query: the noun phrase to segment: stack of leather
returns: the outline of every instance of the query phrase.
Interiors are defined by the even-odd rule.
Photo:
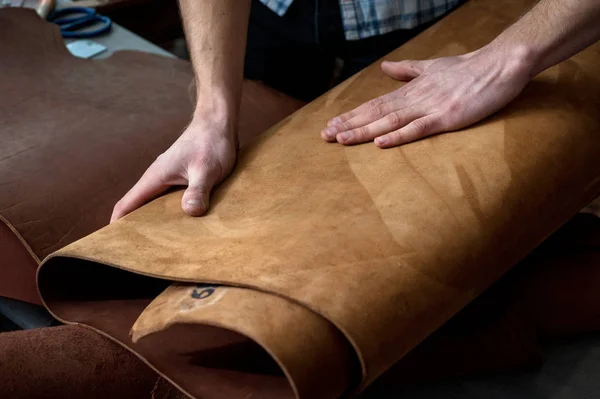
[[[34,276],[40,260],[54,253],[42,268],[39,285],[47,305],[62,320],[89,325],[102,334],[78,325],[0,334],[0,358],[12,360],[0,363],[0,396],[15,398],[183,397],[180,389],[200,398],[241,398],[258,391],[257,397],[334,397],[379,378],[375,384],[395,384],[538,364],[541,360],[540,339],[599,330],[599,301],[593,290],[600,282],[600,226],[595,214],[573,215],[598,193],[597,130],[598,80],[591,71],[597,56],[593,48],[541,76],[510,108],[490,120],[458,134],[441,136],[385,153],[368,146],[344,148],[319,142],[318,129],[328,117],[395,87],[373,66],[269,130],[256,141],[250,139],[302,105],[255,82],[245,82],[240,129],[245,145],[235,175],[217,191],[213,210],[203,219],[190,219],[182,216],[176,191],[83,240],[74,242],[106,225],[112,207],[157,155],[166,149],[187,124],[192,105],[187,91],[192,77],[187,62],[137,53],[120,53],[102,62],[73,59],[65,50],[57,30],[25,10],[0,10],[0,34],[16,39],[0,42],[1,97],[0,167],[0,295],[40,304]],[[296,302],[280,304],[264,293],[277,292],[278,275],[261,267],[272,261],[286,277],[285,262],[308,272],[308,277],[296,276],[295,284],[317,298],[324,274],[312,274],[315,261],[320,270],[345,264],[377,271],[378,258],[389,267],[405,264],[416,270],[432,263],[443,271],[428,270],[426,286],[418,275],[398,282],[434,295],[432,302],[419,303],[417,290],[394,293],[399,318],[409,332],[395,335],[398,344],[380,349],[396,355],[369,371],[343,328],[330,327],[332,310],[317,308],[300,290],[277,293]],[[333,340],[329,371],[321,375],[284,360],[285,346],[297,343],[283,339],[283,347],[261,341],[266,351],[246,339],[243,331],[224,333],[222,321],[200,329],[197,319],[169,320],[173,295],[188,291],[215,300],[201,309],[217,308],[221,318],[231,309],[222,307],[227,297],[244,298],[233,307],[234,324],[250,315],[265,323],[258,313],[282,307],[300,317],[313,333],[324,327]],[[524,11],[524,4],[472,1],[389,57],[425,58],[471,50],[485,43]],[[196,252],[219,252],[199,262],[206,266],[216,259],[227,272],[233,265],[247,271],[245,279],[201,273],[192,277],[169,273],[196,255],[186,253],[181,257],[155,251],[147,241],[149,231],[161,246],[178,248],[187,240],[178,233],[194,229],[197,234],[187,245]],[[423,216],[434,230],[403,244],[400,258],[380,247],[407,238],[390,208],[400,203],[410,211],[417,201],[427,202],[432,214]],[[186,338],[191,328],[214,347],[183,347],[186,360],[166,354],[154,355],[165,333]],[[328,181],[344,200],[325,208],[305,198],[332,199],[319,179]],[[367,184],[376,172],[368,167],[387,167],[396,177],[378,188]],[[481,151],[496,161],[497,172],[479,158],[472,164],[459,164],[456,157]],[[485,27],[478,38],[468,32],[463,21],[476,15]],[[360,286],[369,284],[364,275],[353,283],[356,298],[378,305]],[[265,229],[273,229],[265,236],[285,251],[277,252],[262,239]],[[340,249],[344,241],[360,248],[348,254]],[[487,290],[507,269],[529,254],[520,264]],[[398,195],[397,189],[414,189],[414,198]],[[362,225],[343,225],[348,213]],[[532,252],[539,243],[571,217],[570,221]],[[229,257],[222,247],[246,249]],[[335,297],[344,287],[325,286]],[[448,195],[458,189],[446,181],[460,181],[459,195]],[[458,241],[436,223],[447,223]],[[560,112],[565,124],[556,121],[549,112]],[[259,219],[251,224],[239,208]],[[179,305],[197,306],[184,295]],[[408,228],[415,219],[409,212],[404,214]],[[136,272],[128,275],[103,263]],[[251,320],[240,328],[258,330]],[[348,296],[340,304],[355,308]],[[542,125],[536,130],[528,127],[531,120]],[[293,320],[291,313],[281,313],[282,320]],[[122,313],[132,323],[120,325]],[[236,309],[254,303],[247,313]],[[367,246],[347,235],[360,236]],[[153,268],[166,263],[172,270]],[[373,241],[369,231],[382,234]],[[574,69],[584,77],[575,81]],[[367,346],[380,341],[376,334]],[[333,276],[343,285],[343,275]],[[381,229],[381,217],[389,230]],[[170,281],[186,281],[169,287]]]
[[[1,127],[0,212],[0,250],[3,255],[0,259],[0,295],[34,303],[41,303],[35,285],[35,274],[39,261],[51,253],[107,224],[113,207],[158,155],[168,148],[182,132],[190,119],[193,98],[189,95],[193,77],[189,62],[137,52],[119,52],[105,61],[90,61],[74,58],[65,47],[60,34],[54,26],[39,19],[33,12],[23,9],[3,9],[0,15],[0,34],[11,39],[0,42],[2,106],[0,110]],[[300,107],[302,103],[255,82],[245,82],[240,128],[243,132],[241,142],[262,131]]]

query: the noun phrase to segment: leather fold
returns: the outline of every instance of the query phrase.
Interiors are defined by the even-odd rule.
[[[150,164],[176,140],[189,122],[195,100],[188,91],[194,81],[190,63],[179,59],[132,51],[120,51],[103,60],[87,60],[75,58],[66,48],[57,26],[40,19],[32,9],[0,8],[0,36],[11,40],[0,40],[0,214],[0,296],[40,304],[35,284],[35,273],[40,259],[108,224],[113,206],[135,183]],[[243,81],[239,128],[240,144],[245,144],[259,133],[300,107],[302,103],[257,82]]]
[[[310,398],[328,398],[341,396],[349,387],[355,377],[360,374],[360,369],[349,344],[336,328],[326,320],[302,306],[277,296],[258,291],[237,287],[173,284],[148,305],[132,327],[131,336],[134,343],[151,334],[167,334],[170,327],[179,324],[208,325],[238,332],[261,346],[277,364],[288,380],[296,396]],[[233,349],[233,360],[237,362],[248,362],[242,355]],[[249,343],[242,341],[234,348],[242,348]],[[256,370],[256,363],[251,365],[251,370]]]
[[[472,127],[383,151],[370,144],[350,147],[324,143],[318,134],[328,119],[402,85],[387,78],[375,64],[274,126],[240,152],[236,172],[213,193],[211,210],[201,218],[189,218],[180,210],[181,191],[175,191],[153,201],[119,221],[61,249],[46,258],[38,271],[38,286],[45,305],[62,321],[88,325],[122,343],[193,398],[336,398],[349,391],[361,391],[513,267],[559,227],[600,194],[600,80],[596,72],[600,46],[596,45],[538,76],[508,108]],[[391,60],[456,54],[479,47],[524,12],[515,2],[472,1],[387,57]],[[499,15],[501,20],[474,39],[473,31]],[[464,21],[473,19],[482,23],[470,28]],[[431,38],[449,37],[449,45]],[[208,296],[206,286],[215,290]]]
[[[2,274],[0,281],[0,294],[5,297],[22,300],[39,305],[41,304],[35,281],[36,272],[40,261],[25,241],[11,223],[0,215],[0,270]]]

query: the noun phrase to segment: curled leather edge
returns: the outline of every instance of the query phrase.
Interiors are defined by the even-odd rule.
[[[146,356],[129,345],[147,337],[162,332],[158,329],[150,333],[136,335],[134,329],[137,324],[150,305],[144,308],[128,332],[129,338],[133,341],[129,344],[101,329],[88,324],[75,321],[67,316],[63,316],[41,293],[46,291],[39,275],[48,268],[43,268],[54,258],[79,260],[92,263],[106,270],[117,269],[139,277],[148,277],[172,284],[183,284],[190,285],[203,284],[224,288],[245,289],[263,295],[288,302],[304,311],[312,314],[313,318],[319,319],[330,326],[341,336],[345,344],[351,352],[344,357],[342,351],[338,350],[341,355],[338,359],[344,359],[346,363],[340,363],[346,367],[349,378],[339,397],[347,399],[357,397],[365,388],[365,379],[366,365],[360,349],[348,332],[321,312],[294,298],[286,296],[274,291],[269,291],[257,286],[247,285],[233,285],[227,282],[206,279],[201,281],[181,279],[167,279],[163,276],[131,269],[117,264],[102,262],[83,256],[70,254],[63,249],[45,257],[36,273],[37,290],[43,305],[52,316],[64,324],[82,326],[97,332],[122,346],[132,353],[166,380],[190,398],[196,398],[184,387],[175,381],[151,362]],[[281,361],[279,355],[269,348],[266,342],[259,339],[249,331],[230,325],[207,322],[198,323],[198,325],[206,327],[215,327],[244,336],[266,351],[284,374],[295,398],[300,399],[313,399],[313,396],[301,395],[301,390],[289,371],[289,367]],[[171,323],[162,330],[179,325],[184,323]]]
[[[6,268],[13,271],[9,274],[5,269],[3,272],[13,276],[14,280],[9,279],[8,285],[0,284],[0,297],[4,296],[13,299],[37,305],[42,305],[38,290],[35,286],[35,279],[36,271],[40,264],[40,260],[31,247],[14,226],[4,217],[0,214],[0,231],[0,235],[8,235],[7,239],[8,243],[4,242],[2,246],[6,244],[9,246],[8,250],[9,254],[3,253],[0,262],[0,268]],[[13,245],[20,247],[20,249],[16,250],[9,247]],[[8,275],[4,274],[4,280]],[[8,256],[12,252],[12,256]]]
[[[20,234],[16,228],[5,218],[1,215],[0,216],[0,222],[4,223],[14,234],[17,238],[22,244],[27,251],[32,257],[36,262],[38,265],[42,262],[41,261],[38,257],[33,251],[29,245]]]

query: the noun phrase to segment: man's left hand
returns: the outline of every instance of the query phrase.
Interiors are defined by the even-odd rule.
[[[471,125],[501,109],[519,94],[530,80],[531,67],[527,61],[527,54],[514,51],[508,55],[498,49],[484,48],[474,52],[458,56],[419,61],[383,62],[382,69],[391,78],[409,82],[397,90],[372,100],[351,111],[330,120],[321,135],[324,140],[331,142],[336,141],[345,145],[352,145],[374,140],[376,145],[383,148],[391,147],[407,143],[438,133],[455,130]]]

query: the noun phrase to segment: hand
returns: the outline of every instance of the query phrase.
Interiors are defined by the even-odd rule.
[[[531,68],[527,60],[527,54],[513,51],[512,57],[499,49],[485,47],[474,52],[459,56],[420,61],[382,62],[382,69],[389,76],[397,80],[409,82],[397,90],[370,101],[351,111],[330,120],[321,135],[324,140],[349,145],[362,143],[373,140],[378,147],[386,148],[408,143],[438,133],[459,129],[475,123],[502,108],[519,94],[531,78]]]
[[[230,174],[235,163],[236,155],[236,141],[233,137],[232,129],[219,122],[213,122],[208,118],[195,118],[176,142],[165,152],[159,156],[130,191],[115,205],[111,218],[111,223],[136,209],[164,192],[171,187],[176,185],[189,186],[183,194],[181,206],[186,214],[193,216],[199,216],[205,213],[208,208],[211,189]]]

